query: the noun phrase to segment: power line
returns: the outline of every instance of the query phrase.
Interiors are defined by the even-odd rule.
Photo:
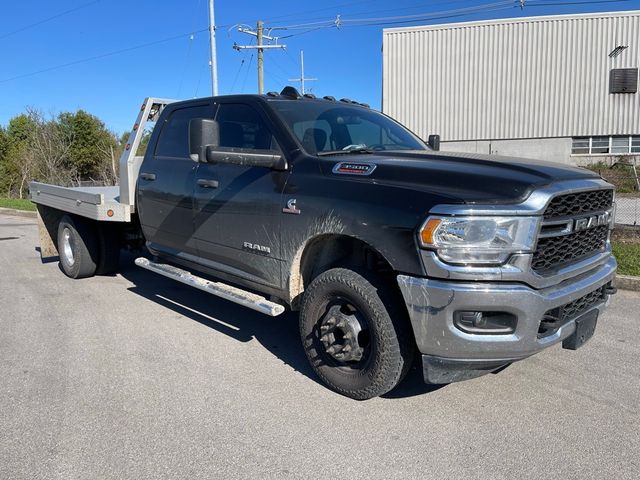
[[[520,5],[520,1],[508,0],[504,1],[472,6],[463,8],[409,15],[366,18],[344,18],[340,15],[333,19],[290,25],[280,25],[269,28],[273,30],[304,30],[301,32],[279,37],[283,39],[326,28],[336,28],[360,26],[369,26],[390,25],[459,17],[476,13],[509,9]],[[527,2],[524,7],[535,6],[549,6],[579,4],[623,3],[631,0],[578,0],[574,2],[568,1],[551,1],[547,2],[541,1]]]
[[[286,79],[281,76],[281,75],[274,72],[274,70],[269,67],[270,68],[265,68],[266,77],[271,80],[272,79],[281,84],[282,85],[286,85],[287,83]]]
[[[231,93],[233,93],[235,86],[242,68],[245,62],[245,59],[242,59],[240,63],[239,67],[234,78],[232,85],[229,91]]]
[[[271,63],[284,75],[288,77],[291,73],[292,72],[288,71],[275,60],[275,56],[271,58]]]
[[[583,1],[564,1],[549,3],[542,1],[534,3],[526,3],[524,7],[537,6],[552,6],[575,5],[595,4],[610,3],[616,3],[627,2],[631,0],[585,0]]]
[[[68,10],[62,12],[55,15],[31,24],[29,24],[13,31],[0,35],[0,39],[3,39],[15,34],[19,33],[32,28],[43,24],[58,18],[85,8],[97,3],[101,0],[95,0],[90,2]]]
[[[246,83],[251,66],[254,55],[253,53],[252,53],[249,61],[243,82],[241,91],[244,92]]]
[[[373,3],[373,0],[360,0],[358,1],[350,2],[339,4],[333,6],[310,10],[300,11],[292,13],[269,18],[263,20],[269,22],[271,21],[291,17],[295,17],[299,15],[305,15],[311,13],[315,13],[330,10],[334,10],[340,8],[367,3]],[[243,22],[246,23],[251,23],[249,22]]]
[[[203,64],[202,67],[198,76],[198,80],[193,98],[197,98],[202,78],[203,72],[210,69],[208,64]]]
[[[20,79],[55,70],[107,57],[159,44],[164,43],[191,35],[208,31],[208,27],[195,31],[181,34],[154,41],[101,54],[65,63],[31,72],[0,80],[0,84],[15,80]]]
[[[184,66],[182,70],[181,76],[179,84],[177,98],[180,98],[180,95],[184,81],[184,80],[189,64],[194,37],[193,33],[189,38],[188,48],[187,51]]]
[[[438,12],[425,12],[418,14],[399,16],[393,16],[366,18],[360,18],[346,19],[339,15],[335,19],[316,22],[312,22],[294,25],[276,26],[271,28],[274,30],[282,30],[303,29],[311,27],[315,27],[320,28],[349,26],[358,24],[375,25],[381,22],[391,22],[400,20],[404,20],[409,22],[425,20],[435,16],[439,16],[443,14],[454,14],[452,13],[467,14],[474,13],[478,11],[486,11],[487,8],[499,7],[511,7],[514,5],[513,0],[503,0],[503,1],[491,3],[456,9],[447,10]]]
[[[321,21],[325,17],[304,18],[307,14],[330,10],[334,10],[345,7],[364,4],[371,4],[381,0],[362,0],[360,1],[352,2],[311,10],[306,10],[275,17],[266,18],[264,21],[269,22],[289,17],[296,17],[301,16],[301,19],[295,21],[307,21],[311,22],[316,20]],[[424,3],[412,6],[390,9],[367,11],[368,12],[353,12],[347,14],[349,15],[356,15],[392,11],[413,10],[419,8],[425,8]],[[467,3],[472,0],[456,0],[452,1],[446,0],[442,0],[437,2],[429,2],[429,6],[442,5],[448,5],[460,3]],[[218,25],[217,28],[224,28],[231,27],[231,29],[240,25],[245,25],[252,22],[240,22],[240,23],[224,25]],[[294,19],[289,20],[294,21]]]
[[[176,98],[180,98],[180,95],[186,74],[190,61],[192,48],[193,46],[194,35],[193,34],[189,36],[189,41],[185,61],[180,80],[178,88],[178,92]],[[195,29],[197,22],[197,18],[199,11],[200,5],[202,0],[198,0],[196,7],[193,12],[192,22],[191,23],[192,30],[196,30]]]

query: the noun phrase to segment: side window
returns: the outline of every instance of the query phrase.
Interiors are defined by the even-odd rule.
[[[208,105],[200,105],[198,106],[188,107],[176,110],[172,112],[162,129],[156,145],[155,154],[157,156],[189,158],[188,134],[189,124],[190,120],[196,118],[211,118],[212,111]]]
[[[220,132],[220,146],[225,147],[233,147],[237,148],[266,150],[278,148],[271,132],[259,115],[252,107],[244,104],[221,104],[218,109],[216,120],[218,121]]]

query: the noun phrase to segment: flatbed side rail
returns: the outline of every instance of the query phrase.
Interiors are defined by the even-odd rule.
[[[94,220],[109,222],[129,222],[131,218],[131,207],[119,202],[119,190],[118,186],[110,187],[65,187],[37,182],[30,182],[30,198],[35,204],[51,207],[60,211],[85,217]]]

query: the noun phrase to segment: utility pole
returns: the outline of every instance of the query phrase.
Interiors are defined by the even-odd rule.
[[[264,23],[260,19],[257,23],[256,31],[250,30],[249,28],[241,27],[237,28],[239,32],[254,36],[257,38],[257,45],[242,45],[234,44],[233,48],[238,51],[246,49],[257,49],[258,51],[257,59],[258,77],[258,94],[264,94],[264,50],[277,48],[281,49],[285,49],[287,45],[279,45],[277,42],[277,37],[272,37],[264,34]],[[275,44],[264,44],[264,39],[276,42]]]
[[[314,77],[306,78],[304,72],[304,57],[303,50],[301,50],[300,53],[300,57],[301,73],[300,78],[288,79],[288,81],[295,82],[300,82],[301,84],[301,92],[304,96],[305,92],[305,81],[314,81],[318,80],[318,79]]]
[[[218,93],[217,64],[215,30],[214,7],[214,0],[209,0],[208,4],[209,6],[209,23],[210,45],[210,65],[211,71],[212,91],[212,95],[217,97]]]
[[[264,91],[264,65],[263,61],[264,51],[262,47],[263,41],[263,21],[260,19],[257,23],[257,42],[258,50],[257,57],[258,79],[258,93],[263,95]]]

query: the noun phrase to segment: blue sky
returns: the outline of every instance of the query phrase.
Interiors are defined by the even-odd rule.
[[[207,28],[207,0],[56,0],[23,0],[19,2],[3,2],[0,20],[0,124],[5,125],[11,117],[31,106],[50,114],[82,108],[98,116],[115,132],[128,131],[143,97],[150,96],[181,99],[210,95],[211,87],[208,63],[208,32],[193,33]],[[493,4],[500,0],[419,1],[415,0],[330,0],[309,2],[288,0],[215,0],[220,94],[255,93],[257,89],[256,57],[252,51],[236,52],[231,46],[251,42],[251,37],[237,32],[232,26],[238,24],[254,25],[258,19],[265,19],[265,27],[296,27],[271,31],[274,36],[294,35],[279,42],[287,45],[287,51],[275,50],[265,52],[265,90],[281,90],[287,79],[299,76],[299,51],[305,50],[305,74],[319,79],[308,84],[316,94],[352,98],[379,108],[381,99],[381,66],[382,25],[311,29],[316,27],[298,25],[335,19],[338,14],[343,20],[424,14],[434,16],[440,12]],[[453,18],[414,21],[402,25],[414,25],[567,13],[640,9],[640,0],[605,3],[572,3],[581,0],[527,0],[523,11],[513,2],[496,11],[488,8]],[[102,55],[170,38],[174,39],[108,56]],[[61,68],[54,68],[77,61],[81,62]]]

